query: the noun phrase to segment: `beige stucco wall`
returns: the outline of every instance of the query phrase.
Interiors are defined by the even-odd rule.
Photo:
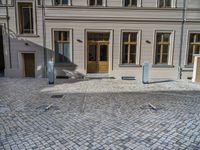
[[[110,58],[110,67],[109,74],[119,78],[122,76],[135,76],[140,80],[142,72],[142,67],[124,67],[120,66],[121,46],[121,34],[122,30],[134,30],[141,32],[140,43],[141,44],[140,51],[140,65],[142,65],[144,61],[150,61],[150,78],[171,78],[176,79],[178,76],[178,69],[181,35],[182,14],[183,0],[173,0],[176,8],[170,9],[160,9],[156,8],[157,2],[153,0],[142,0],[142,7],[134,8],[122,8],[122,0],[107,0],[107,7],[95,8],[89,7],[87,6],[88,0],[72,0],[72,6],[62,7],[53,7],[51,1],[45,0],[46,6],[45,12],[46,14],[46,43],[48,55],[48,59],[52,58],[54,53],[53,48],[53,44],[52,29],[70,29],[72,36],[72,40],[73,62],[75,66],[71,67],[66,65],[58,67],[58,70],[64,70],[77,71],[86,75],[86,62],[85,58],[86,54],[86,42],[85,38],[86,30],[109,30],[112,35],[112,38],[110,42],[110,54],[112,54]],[[21,53],[34,52],[36,57],[36,77],[42,77],[44,70],[44,58],[43,37],[42,8],[33,0],[25,0],[28,1],[33,2],[35,14],[36,32],[34,36],[29,37],[25,36],[25,37],[18,35],[17,24],[17,11],[15,7],[9,7],[11,47],[12,68],[9,67],[8,44],[6,31],[4,35],[6,70],[6,76],[22,77],[23,75]],[[200,18],[199,1],[197,0],[187,1],[187,4],[186,23],[184,27],[184,37],[182,50],[181,65],[185,71],[183,73],[183,79],[192,76],[192,68],[187,68],[186,63],[188,47],[188,33],[191,31],[200,31],[199,27],[200,25]],[[174,39],[173,45],[170,56],[172,57],[170,65],[174,67],[166,68],[156,68],[152,67],[154,56],[154,43],[155,45],[154,36],[156,30],[165,31],[169,31],[173,33]],[[5,19],[0,19],[0,24],[6,28],[5,7],[0,7],[0,17]],[[141,0],[137,1],[141,4]],[[146,43],[147,39],[150,43]],[[24,45],[28,42],[28,46]]]

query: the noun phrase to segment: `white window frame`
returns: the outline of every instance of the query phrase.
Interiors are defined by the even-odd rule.
[[[53,28],[52,31],[52,48],[54,53],[53,54],[53,58],[52,58],[54,63],[57,64],[69,64],[73,63],[73,29],[69,28]],[[62,31],[60,32],[64,31],[69,32],[69,36],[70,40],[69,38],[70,42],[69,41],[70,45],[69,43],[70,46],[70,63],[56,63],[55,56],[55,42],[54,38],[55,34],[54,35],[55,31]]]
[[[26,1],[22,0],[17,0],[16,3],[16,18],[17,22],[16,20],[17,33],[20,35],[24,35],[24,36],[28,35],[26,36],[33,35],[37,35],[37,28],[36,21],[37,23],[36,18],[36,8],[34,0],[24,0]],[[20,29],[19,22],[20,24],[19,15],[19,9],[18,4],[20,3],[32,3],[33,17],[33,33],[23,34],[20,33]]]
[[[185,55],[185,60],[184,65],[187,66],[194,66],[190,64],[188,64],[188,57],[190,42],[190,35],[192,34],[196,34],[194,33],[199,34],[200,34],[200,30],[188,30],[187,33],[187,39],[186,37],[187,44],[185,52],[186,52]]]
[[[156,3],[157,8],[176,8],[177,4],[177,0],[171,0],[171,7],[159,7],[160,0],[157,0],[157,5]]]
[[[142,7],[142,0],[137,0],[137,6],[135,7]],[[125,6],[125,0],[121,0],[122,7],[123,7],[127,8],[127,6]],[[128,8],[132,8],[133,7],[134,9],[134,6],[129,6]]]
[[[103,2],[102,6],[95,5],[93,6],[90,5],[90,0],[87,0],[87,2],[88,6],[93,7],[106,7],[107,5],[107,0],[103,0]]]
[[[157,66],[161,65],[161,66],[166,64],[156,64],[155,61],[156,51],[157,37],[157,33],[169,33],[171,34],[170,39],[169,53],[168,56],[169,54],[168,60],[168,64],[166,65],[172,66],[173,64],[173,57],[174,51],[175,35],[175,31],[173,30],[155,30],[154,35],[154,39],[153,54],[153,65],[159,65]]]
[[[1,0],[2,4],[0,2],[0,6],[6,6],[6,0]],[[13,6],[13,0],[8,0],[8,6]]]
[[[55,0],[52,0],[52,5],[55,6],[71,6],[72,4],[72,0],[69,0],[68,3],[69,4],[65,4],[55,5]],[[63,1],[61,0],[60,0],[61,2]]]
[[[142,30],[138,30],[126,29],[122,29],[121,32],[120,44],[121,42],[120,50],[121,48],[120,53],[120,57],[119,61],[120,60],[119,64],[123,66],[124,65],[131,65],[129,66],[134,65],[140,65],[140,60],[141,62],[140,58],[141,54],[141,46]],[[137,32],[137,40],[136,55],[136,63],[134,64],[123,64],[122,61],[123,44],[123,33],[125,32]]]

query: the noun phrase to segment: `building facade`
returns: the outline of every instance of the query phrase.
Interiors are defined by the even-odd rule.
[[[150,78],[155,78],[176,79],[181,78],[186,79],[192,77],[192,73],[194,60],[193,54],[200,53],[200,0],[43,0],[0,0],[0,70],[8,77],[44,77],[46,73],[47,63],[49,60],[53,60],[55,64],[55,71],[57,76],[72,76],[92,74],[105,74],[116,78],[120,78],[124,76],[135,76],[137,80],[142,78],[142,65],[145,61],[150,63]]]

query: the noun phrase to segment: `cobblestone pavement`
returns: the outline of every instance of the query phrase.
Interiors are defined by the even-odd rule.
[[[0,78],[0,149],[11,150],[37,149],[78,150],[128,150],[132,149],[141,150],[200,150],[200,85],[184,81],[184,82],[177,81],[154,83],[147,85],[134,81],[106,80],[60,80],[54,85],[48,85],[46,79],[14,79]]]

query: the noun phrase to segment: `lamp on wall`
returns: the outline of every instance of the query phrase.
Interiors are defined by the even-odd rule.
[[[82,43],[83,43],[83,41],[79,39],[77,39],[77,42]]]
[[[26,46],[29,46],[29,43],[25,43]]]
[[[146,43],[151,44],[151,41],[147,40],[146,39]]]

